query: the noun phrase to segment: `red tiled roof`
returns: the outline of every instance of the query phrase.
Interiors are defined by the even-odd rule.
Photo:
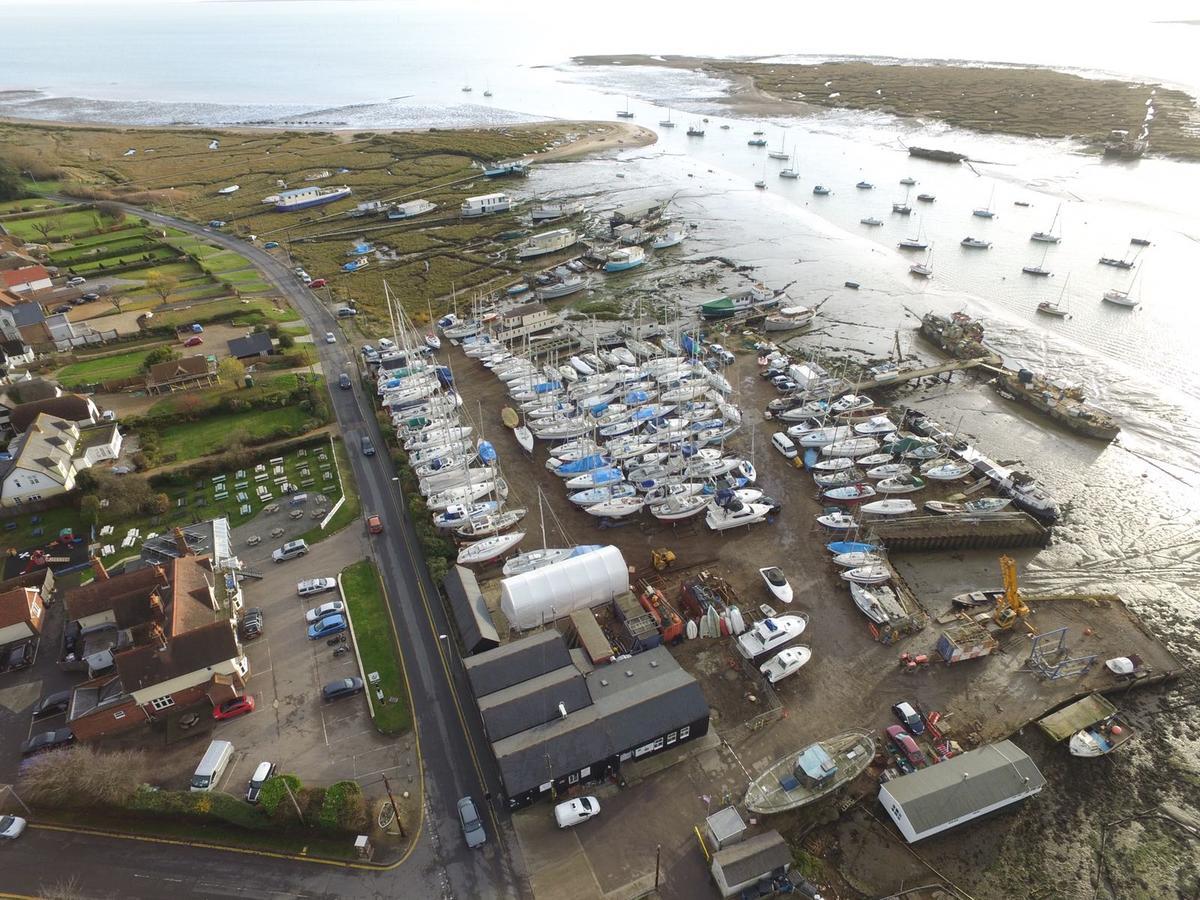
[[[5,271],[0,271],[0,280],[6,288],[16,285],[30,283],[50,278],[49,274],[43,266],[33,265]]]

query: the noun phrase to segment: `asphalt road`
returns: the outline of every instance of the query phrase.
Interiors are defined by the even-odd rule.
[[[141,897],[213,896],[218,897],[422,897],[471,898],[530,896],[507,814],[484,802],[485,794],[500,797],[499,780],[470,697],[462,664],[452,641],[438,638],[453,633],[436,589],[430,580],[386,453],[365,458],[359,451],[359,438],[366,433],[378,449],[385,446],[370,406],[375,398],[360,396],[356,378],[354,391],[331,390],[332,407],[346,444],[365,512],[382,516],[385,532],[374,540],[375,557],[384,580],[408,674],[424,772],[424,814],[417,843],[404,865],[386,872],[373,872],[189,847],[32,830],[22,840],[21,852],[0,855],[0,889],[34,895],[55,869],[51,859],[70,859],[81,884]],[[326,344],[323,334],[338,331],[335,317],[283,264],[263,250],[231,236],[173,218],[129,207],[131,213],[208,239],[248,257],[303,316],[315,338],[315,347],[331,386],[340,371],[354,372],[353,347],[348,343]],[[457,815],[456,800],[470,794],[487,817],[488,844],[476,851],[466,849]]]

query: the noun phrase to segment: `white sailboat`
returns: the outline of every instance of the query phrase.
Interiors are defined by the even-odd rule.
[[[1130,309],[1137,307],[1141,303],[1139,299],[1131,296],[1134,285],[1144,265],[1136,271],[1131,279],[1129,287],[1125,290],[1112,289],[1104,293],[1102,298],[1104,302]]]
[[[993,209],[995,192],[995,186],[993,184],[988,203],[985,208],[977,208],[973,210],[972,214],[977,217],[990,219],[995,217]]]
[[[1037,304],[1037,312],[1055,317],[1062,318],[1070,318],[1069,305],[1069,300],[1066,296],[1066,291],[1070,276],[1069,272],[1064,282],[1058,301],[1042,301]]]
[[[1044,232],[1038,231],[1032,233],[1030,239],[1033,241],[1057,244],[1061,242],[1061,235],[1055,233],[1055,229],[1062,206],[1061,202],[1057,208],[1054,217],[1048,230]]]

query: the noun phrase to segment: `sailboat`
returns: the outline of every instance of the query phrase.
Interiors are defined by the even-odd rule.
[[[899,203],[893,201],[892,208],[893,213],[907,216],[911,214],[912,208],[909,202],[909,196],[912,188],[906,189],[906,195],[904,201]]]
[[[799,174],[795,151],[793,151],[792,159],[788,166],[780,170],[778,177],[790,179],[799,179]]]
[[[1022,267],[1022,272],[1026,274],[1045,277],[1052,273],[1045,267],[1045,263],[1049,247],[1047,246],[1043,253],[1043,257],[1040,263],[1036,265],[1027,265]]]
[[[754,186],[758,189],[766,189],[765,172],[765,164],[764,162],[763,171],[763,177],[755,182]]]
[[[928,248],[928,244],[922,240],[922,226],[918,218],[918,234],[916,237],[903,239],[898,242],[898,248],[903,249],[924,250]]]
[[[1061,240],[1061,236],[1054,233],[1055,226],[1057,223],[1062,204],[1060,203],[1057,208],[1049,229],[1045,232],[1041,231],[1037,231],[1031,234],[1031,240],[1039,242],[1058,244]]]
[[[667,119],[659,121],[659,126],[666,128],[675,128],[675,123],[671,120],[672,112],[670,106],[668,109],[668,115]]]
[[[1060,318],[1070,318],[1069,303],[1065,307],[1063,304],[1070,275],[1068,274],[1064,282],[1058,301],[1043,301],[1038,304],[1037,311],[1044,314]]]
[[[924,263],[917,263],[910,265],[910,273],[925,278],[931,277],[932,273],[931,261],[933,249],[934,248],[930,247],[926,259]]]
[[[634,118],[634,113],[629,110],[629,101],[627,96],[626,99],[626,105],[624,110],[619,110],[616,115],[620,118],[626,119],[630,119]]]
[[[1131,294],[1133,287],[1141,270],[1139,269],[1133,276],[1127,289],[1123,291],[1117,289],[1113,289],[1105,292],[1102,297],[1103,301],[1119,306],[1132,309],[1138,306],[1140,302],[1137,298],[1132,297]]]
[[[990,219],[994,217],[993,207],[995,191],[995,185],[993,185],[987,206],[984,208],[977,208],[973,210],[972,214],[977,217]]]
[[[781,135],[781,144],[779,150],[772,150],[768,152],[768,157],[772,159],[781,160],[786,160],[790,159],[790,154],[785,150],[786,135]]]

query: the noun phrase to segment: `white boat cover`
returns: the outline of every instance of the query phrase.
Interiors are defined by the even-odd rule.
[[[514,630],[526,630],[568,615],[575,610],[594,607],[630,590],[629,571],[620,550],[611,545],[592,552],[501,580],[500,608]]]

